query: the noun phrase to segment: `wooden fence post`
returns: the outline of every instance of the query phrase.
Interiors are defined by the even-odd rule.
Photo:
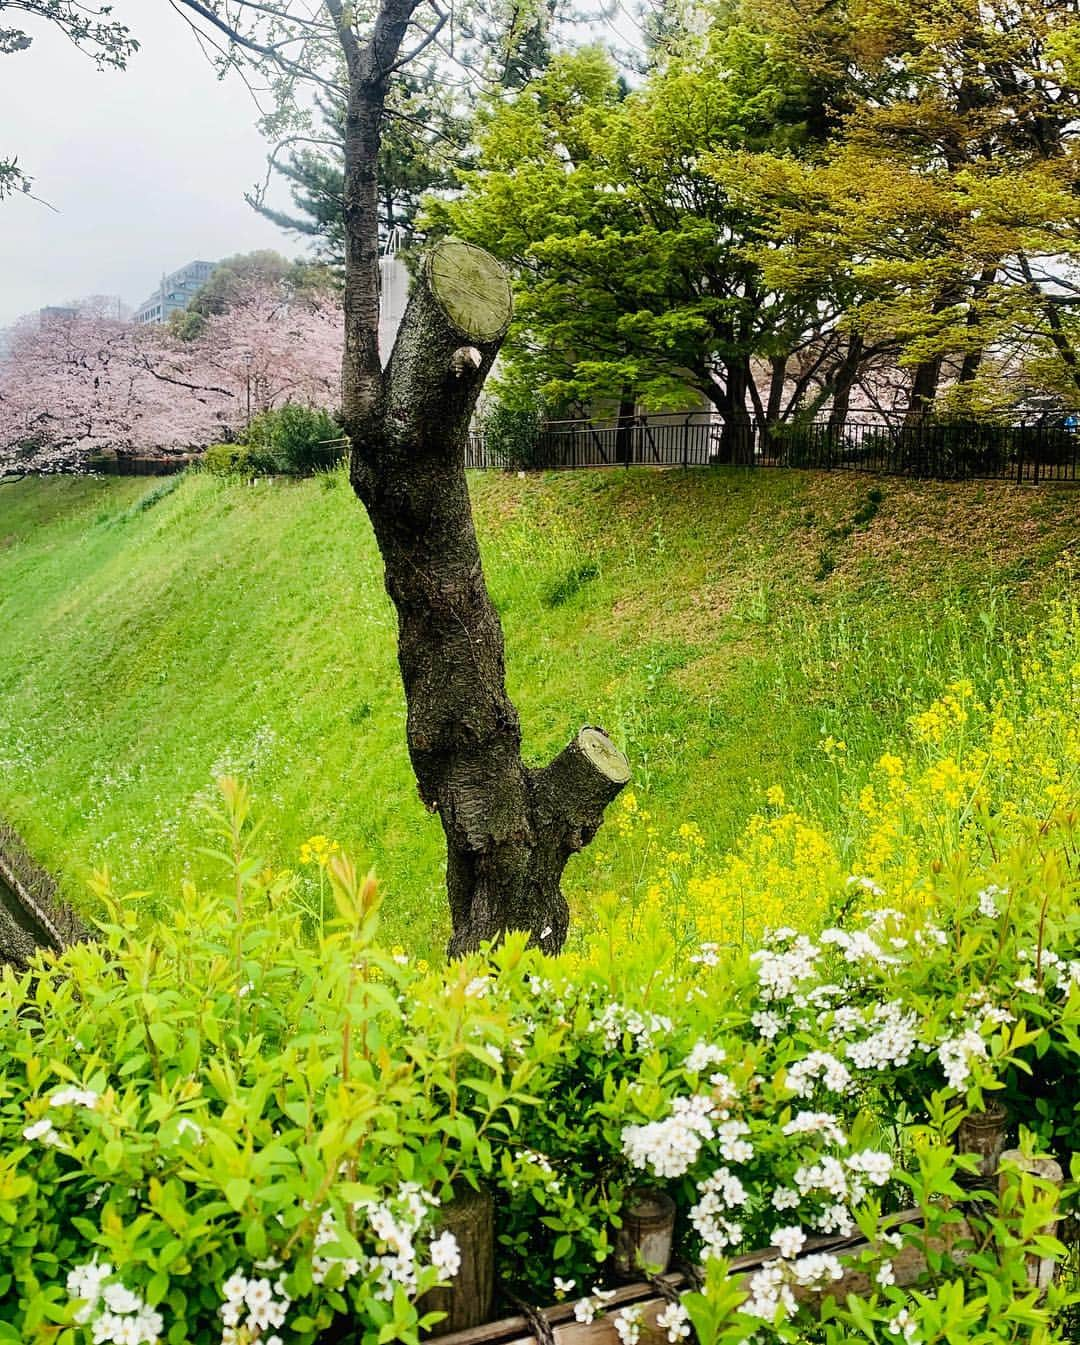
[[[434,1289],[425,1294],[420,1305],[422,1312],[443,1311],[447,1316],[429,1333],[434,1337],[472,1329],[490,1321],[494,1299],[494,1203],[490,1193],[465,1187],[441,1208],[438,1223],[439,1228],[452,1233],[457,1241],[461,1259],[460,1269],[450,1285]]]
[[[1008,1150],[1001,1154],[1001,1163],[1055,1185],[1060,1190],[1063,1183],[1063,1171],[1059,1163],[1052,1158],[1028,1158],[1019,1150]],[[1058,1267],[1053,1257],[1040,1257],[1031,1254],[1027,1259],[1029,1284],[1044,1292],[1054,1280]],[[1003,1193],[1011,1175],[1004,1165],[999,1174],[999,1190]],[[1060,1220],[1056,1218],[1040,1231],[1055,1237]]]

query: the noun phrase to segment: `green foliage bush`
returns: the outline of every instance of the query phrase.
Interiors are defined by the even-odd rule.
[[[297,403],[288,403],[281,407],[271,409],[254,416],[242,434],[242,440],[248,449],[249,461],[260,471],[290,475],[309,475],[317,469],[332,466],[341,456],[342,429],[334,418],[325,409],[308,407]]]
[[[208,446],[202,455],[201,464],[204,470],[218,476],[245,476],[253,474],[254,470],[248,445],[240,443],[219,443]]]
[[[485,412],[482,422],[482,429],[491,460],[500,463],[508,470],[528,470],[541,465],[541,435],[546,413],[540,402],[524,409],[497,402]]]
[[[681,944],[655,915],[629,939],[617,898],[603,901],[599,932],[578,953],[548,960],[513,936],[499,948],[437,971],[377,944],[378,891],[322,836],[304,847],[320,875],[320,905],[308,906],[292,873],[268,871],[255,848],[246,791],[223,780],[223,805],[209,810],[222,890],[184,888],[173,922],[145,930],[104,874],[94,884],[106,911],[98,939],[0,980],[0,1341],[311,1343],[337,1319],[351,1317],[366,1345],[418,1341],[424,1289],[453,1276],[456,1248],[438,1226],[439,1203],[467,1182],[494,1190],[501,1278],[538,1299],[578,1291],[581,1319],[605,1310],[597,1292],[631,1185],[663,1186],[679,1207],[681,1250],[708,1263],[706,1289],[685,1299],[704,1345],[760,1340],[846,1342],[872,1323],[871,1340],[1052,1341],[1051,1321],[1072,1299],[1060,1288],[1041,1302],[1025,1288],[1027,1254],[1065,1255],[1051,1235],[1057,1193],[1019,1172],[958,1227],[968,1196],[957,1178],[974,1166],[949,1143],[964,1112],[1003,1095],[1022,1143],[1066,1150],[1076,1142],[1076,1058],[1080,1035],[1080,922],[1074,877],[1048,858],[1037,834],[1000,855],[984,875],[944,865],[935,907],[905,914],[889,909],[873,883],[855,878],[835,893],[841,923],[814,936],[778,929],[754,952]],[[798,1255],[808,1236],[861,1230],[870,1296],[830,1306],[823,1326],[810,1326],[793,1289],[829,1288],[840,1262]],[[912,1200],[947,1246],[915,1291],[891,1283],[891,1258],[926,1235],[916,1224],[880,1232],[878,1219]],[[727,1255],[772,1241],[784,1255],[739,1290],[722,1273]],[[906,1332],[916,1314],[939,1334]],[[668,1318],[678,1341],[684,1316]]]

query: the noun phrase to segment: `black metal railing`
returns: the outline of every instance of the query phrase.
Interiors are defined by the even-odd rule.
[[[705,411],[613,422],[564,421],[546,423],[531,440],[517,442],[512,449],[500,449],[482,434],[470,434],[466,458],[467,467],[545,470],[641,466],[681,467],[723,465],[840,470],[944,480],[977,479],[1031,482],[1080,479],[1080,417],[1059,415],[1035,422],[1010,424],[989,420],[890,420],[884,417],[853,416],[841,427],[825,421],[798,425],[725,425],[711,419]]]

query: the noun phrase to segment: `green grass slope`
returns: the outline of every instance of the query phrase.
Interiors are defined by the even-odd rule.
[[[182,876],[200,876],[201,807],[218,773],[235,772],[253,785],[272,864],[294,866],[303,839],[324,832],[378,871],[387,893],[387,936],[428,952],[445,938],[441,829],[417,799],[404,745],[404,706],[395,664],[395,623],[370,529],[341,474],[306,482],[228,483],[198,474],[180,481],[31,480],[0,488],[0,810],[77,901],[89,871],[106,863],[123,885],[147,890],[150,909],[165,909]],[[988,683],[1001,667],[1004,631],[1031,620],[1039,599],[1060,583],[1059,560],[1077,538],[1078,497],[1064,490],[914,483],[864,480],[787,472],[636,472],[474,477],[473,490],[489,583],[506,628],[509,685],[521,712],[528,755],[540,762],[585,722],[601,723],[625,746],[660,833],[692,817],[716,852],[729,843],[771,782],[808,794],[819,811],[829,809],[829,768],[819,745],[830,734],[870,760],[912,709],[961,671]],[[572,899],[595,883],[594,858],[582,855],[567,876]],[[615,885],[633,882],[636,859],[606,845]]]

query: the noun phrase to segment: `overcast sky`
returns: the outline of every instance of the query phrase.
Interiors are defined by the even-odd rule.
[[[35,38],[28,51],[0,56],[0,156],[17,154],[22,168],[35,178],[34,191],[58,209],[58,213],[19,194],[0,203],[0,326],[36,308],[92,294],[116,294],[133,307],[151,293],[162,274],[195,259],[214,261],[235,252],[268,246],[296,256],[305,246],[254,213],[242,196],[264,173],[266,145],[254,127],[256,110],[239,80],[218,81],[184,23],[163,0],[114,0],[114,17],[127,22],[142,44],[125,71],[99,71],[48,26],[30,18],[23,25]]]

